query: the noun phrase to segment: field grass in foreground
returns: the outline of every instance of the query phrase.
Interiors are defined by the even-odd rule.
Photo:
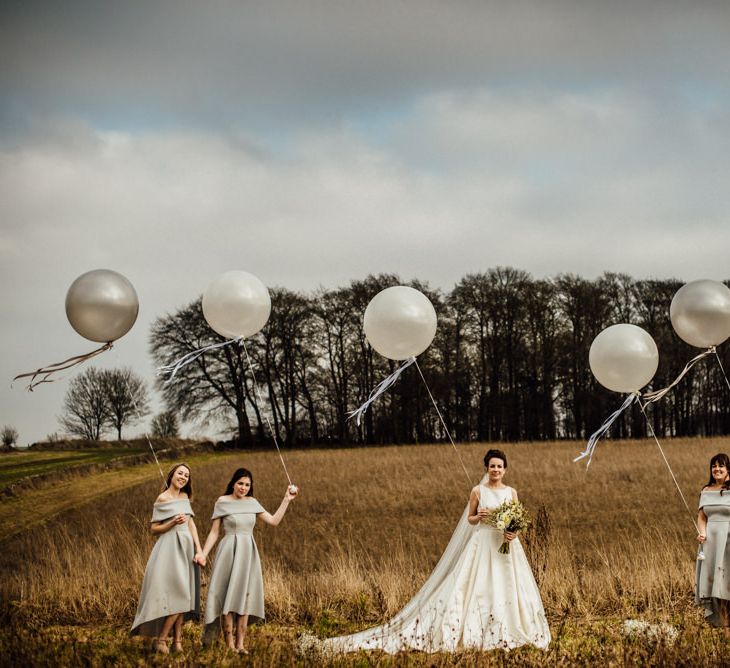
[[[538,519],[523,539],[537,579],[555,640],[547,654],[525,647],[506,654],[500,651],[432,656],[408,653],[397,657],[355,655],[339,660],[337,665],[540,665],[723,665],[730,649],[721,634],[706,627],[692,601],[695,529],[653,442],[602,442],[590,470],[571,461],[583,443],[525,443],[502,446],[510,458],[507,479]],[[287,464],[302,493],[279,528],[257,527],[256,538],[263,560],[268,624],[252,630],[252,654],[247,665],[305,665],[317,659],[295,657],[293,638],[302,631],[324,636],[361,629],[389,618],[415,593],[439,557],[466,503],[470,487],[451,447],[426,445],[342,450],[316,450],[285,453]],[[146,560],[154,540],[147,530],[152,503],[158,491],[159,475],[151,471],[146,480],[118,487],[111,478],[106,488],[94,477],[71,481],[80,488],[95,486],[95,499],[4,541],[0,547],[0,612],[6,627],[0,638],[13,665],[45,665],[50,656],[59,665],[137,665],[145,659],[140,644],[125,637],[133,616]],[[191,463],[198,528],[205,536],[213,504],[236,466],[242,465],[254,471],[256,495],[269,510],[275,510],[287,483],[274,453],[244,453],[237,455],[211,455]],[[698,491],[707,480],[709,458],[717,452],[730,450],[730,439],[668,440],[663,446],[694,515]],[[673,625],[680,633],[674,645],[624,638],[619,629],[626,618]],[[196,645],[197,629],[188,626],[185,664],[223,665],[240,660]],[[481,460],[487,445],[458,446],[474,483],[482,473]]]

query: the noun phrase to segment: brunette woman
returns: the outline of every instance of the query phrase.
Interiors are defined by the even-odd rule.
[[[171,468],[166,479],[166,489],[158,497],[153,507],[150,531],[158,537],[147,563],[138,606],[131,634],[153,637],[152,647],[155,651],[165,654],[169,653],[167,641],[169,633],[173,631],[173,651],[182,652],[181,638],[183,622],[189,619],[199,619],[199,599],[200,581],[198,564],[204,562],[190,502],[192,495],[190,469],[185,463],[178,463]]]
[[[225,533],[217,552],[213,569],[209,582],[205,614],[205,637],[207,642],[216,637],[222,627],[227,646],[234,651],[245,653],[245,639],[248,622],[264,618],[263,580],[259,555],[252,533],[257,517],[272,526],[278,525],[283,517],[291,500],[297,497],[298,491],[294,485],[289,487],[277,511],[272,515],[263,508],[253,495],[253,475],[249,470],[242,468],[235,471],[223,495],[217,501],[214,508],[211,527],[201,556],[205,560],[219,537],[221,525]],[[234,616],[236,620],[234,639]]]

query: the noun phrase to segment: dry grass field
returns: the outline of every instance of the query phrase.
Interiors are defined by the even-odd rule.
[[[705,625],[692,600],[695,529],[653,441],[601,442],[590,469],[571,460],[584,446],[582,442],[503,444],[510,461],[506,481],[517,489],[537,520],[523,539],[543,597],[554,639],[547,654],[532,648],[452,655],[356,655],[336,660],[336,665],[492,666],[511,665],[723,665],[730,661],[730,642]],[[198,646],[199,629],[187,626],[185,655],[176,665],[310,665],[318,659],[295,655],[295,635],[304,631],[324,636],[361,629],[387,619],[415,593],[439,557],[466,503],[470,486],[451,446],[424,445],[341,450],[300,450],[285,454],[288,468],[302,492],[279,527],[257,526],[256,539],[263,559],[268,623],[251,630],[251,655],[245,660],[216,649],[203,650]],[[70,493],[52,484],[28,492],[22,503],[44,509],[39,516],[23,515],[21,531],[0,541],[0,641],[4,646],[0,661],[6,665],[139,665],[162,660],[147,656],[138,640],[125,637],[133,617],[146,560],[154,541],[147,528],[152,504],[159,489],[159,474],[150,471],[141,483],[131,478],[121,489],[110,472],[104,484],[93,478],[78,478],[76,487],[95,486],[96,498],[54,516],[48,497]],[[196,521],[203,538],[214,502],[237,465],[254,471],[256,496],[273,513],[288,484],[274,452],[209,455],[191,461]],[[730,438],[665,441],[665,451],[691,508],[708,476],[708,459],[718,451],[730,451]],[[674,643],[622,637],[621,624],[626,618],[673,625],[680,634]],[[481,474],[485,444],[458,446],[475,483]]]

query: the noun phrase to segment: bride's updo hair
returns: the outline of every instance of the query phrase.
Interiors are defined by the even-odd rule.
[[[501,459],[504,465],[504,470],[508,467],[506,454],[502,451],[497,449],[489,449],[484,458],[484,463],[485,467],[488,467],[490,459],[494,458]]]

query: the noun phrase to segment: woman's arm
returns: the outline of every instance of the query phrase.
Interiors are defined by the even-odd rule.
[[[212,522],[204,547],[202,549],[202,558],[206,560],[208,555],[218,539],[220,532],[221,518],[215,518]]]
[[[179,513],[170,519],[160,522],[151,522],[151,532],[155,535],[161,535],[171,530],[176,525],[182,524],[186,521],[187,517],[184,513]]]
[[[702,508],[701,507],[698,513],[697,524],[698,530],[697,541],[701,544],[705,542],[706,538],[706,533],[707,517]]]
[[[201,548],[198,534],[196,526],[193,517],[189,518],[188,526],[193,539],[196,552],[196,558],[201,552]]]
[[[298,489],[294,493],[287,487],[287,492],[276,512],[272,515],[265,511],[258,514],[264,522],[272,526],[277,526],[281,521],[286,511],[291,500],[293,500],[298,494]]]
[[[470,494],[468,515],[467,519],[470,524],[476,525],[489,515],[489,511],[487,508],[479,508],[480,495],[478,487],[474,487]]]

